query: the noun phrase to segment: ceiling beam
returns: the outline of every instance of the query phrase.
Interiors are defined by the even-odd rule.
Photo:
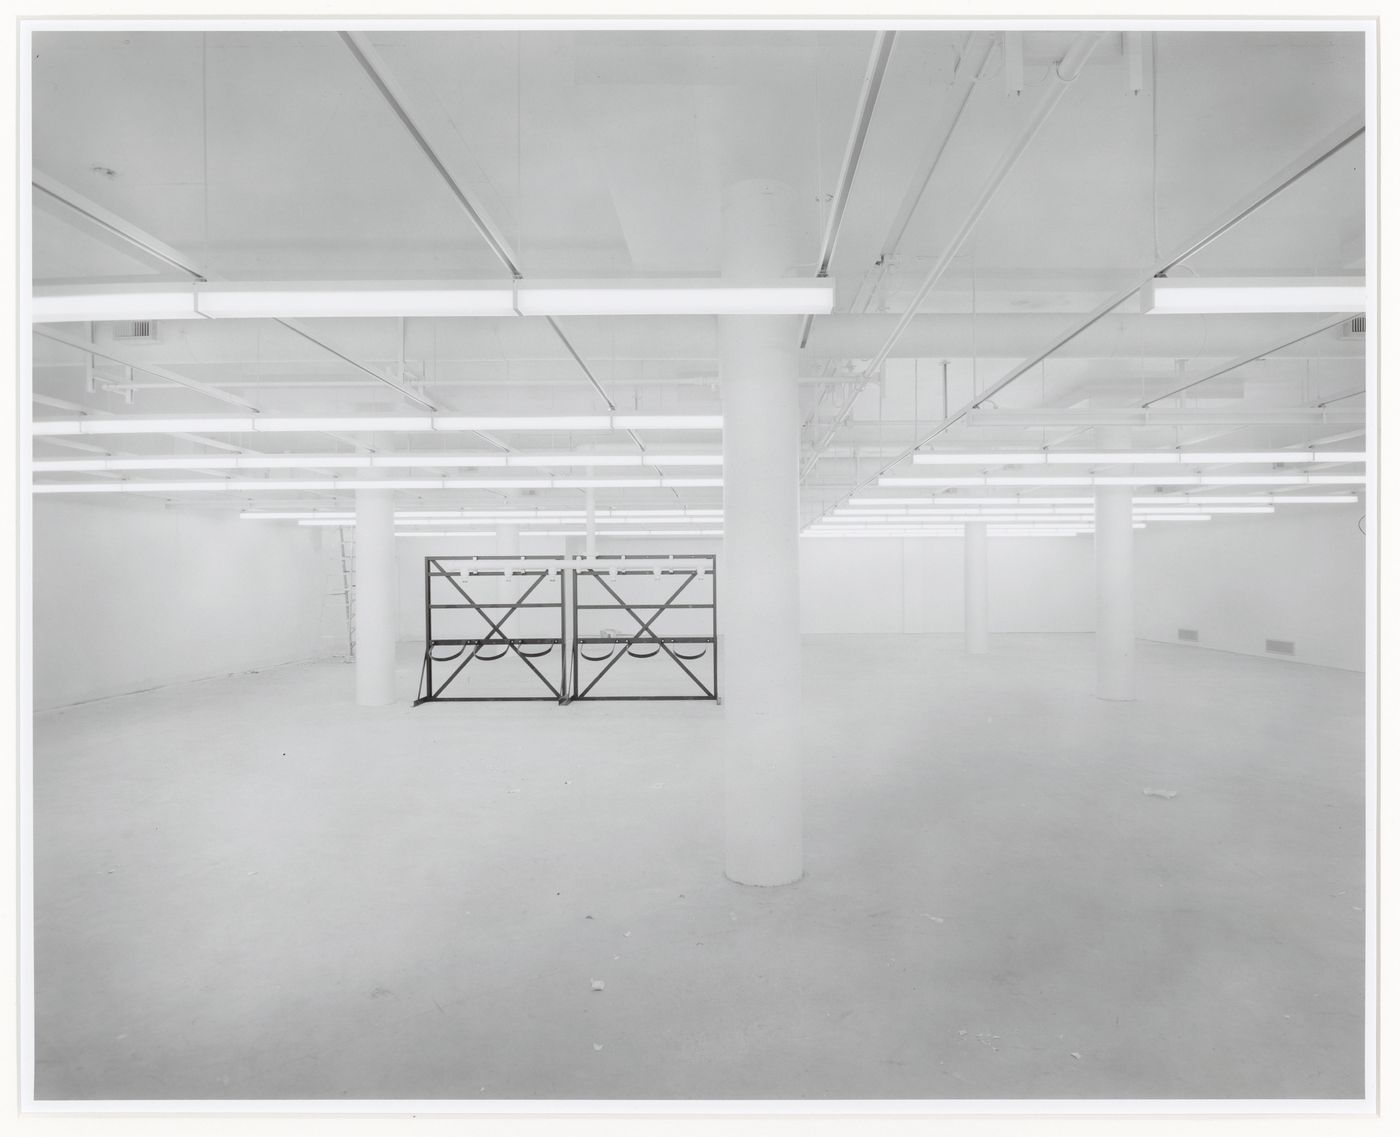
[[[168,245],[116,214],[95,203],[57,180],[35,169],[31,174],[32,187],[46,198],[80,215],[106,232],[167,266],[190,275],[197,280],[205,280],[202,270],[194,259]]]
[[[1185,242],[1160,260],[1148,279],[1177,265],[1207,246],[1364,133],[1365,123],[1363,116],[1349,121],[1259,185],[1198,237]],[[852,487],[849,496],[874,483],[880,476],[949,429],[1013,382],[1033,369],[1135,294],[1144,281],[1138,280],[1111,296],[1088,315],[1077,321],[1043,348],[1016,366],[925,435],[877,473]],[[833,508],[845,499],[838,499]]]
[[[1354,317],[1354,313],[1338,318],[1331,317],[1300,335],[1291,338],[1281,343],[1272,344],[1263,349],[1237,358],[1164,394],[1145,401],[1142,406],[1147,407],[1178,395],[1248,364],[1295,345],[1349,321]]]
[[[101,225],[104,229],[128,243],[155,256],[161,261],[186,273],[199,282],[217,281],[220,277],[209,273],[199,260],[166,244],[120,216],[93,203],[69,187],[46,175],[34,172],[33,185],[53,200]],[[440,409],[427,400],[330,346],[290,321],[275,319],[276,323],[327,351],[382,384],[390,386],[416,405],[429,410]],[[184,387],[195,383],[148,365],[128,364],[154,375],[173,380]],[[239,399],[235,404],[248,409],[257,409]],[[106,353],[105,358],[126,362]],[[41,329],[35,328],[37,334],[45,334]],[[237,397],[227,396],[226,401]]]
[[[260,413],[258,407],[236,395],[120,352],[65,333],[59,332],[48,326],[36,326],[32,329],[36,335],[89,354],[98,356],[153,375],[216,400],[256,413]]]
[[[515,280],[523,277],[518,257],[498,228],[489,219],[480,205],[465,192],[443,162],[409,109],[407,97],[392,75],[388,67],[363,32],[339,31],[340,38],[428,161],[433,167],[488,247]]]
[[[816,277],[827,278],[868,131],[897,34],[892,31],[881,31],[876,34],[861,91],[857,101],[856,113],[838,177],[837,186],[820,247]],[[799,337],[799,348],[805,348],[814,318],[810,313],[804,319]]]
[[[516,282],[524,279],[520,259],[496,225],[491,222],[484,209],[457,181],[436,151],[410,109],[407,95],[397,83],[386,64],[363,32],[340,31],[341,39],[462,209],[483,240]],[[546,318],[551,328],[611,412],[617,407],[552,316]],[[646,449],[634,433],[633,438],[640,449]]]
[[[876,375],[918,314],[927,296],[939,282],[1030,145],[1078,76],[1094,49],[1109,33],[1084,33],[1077,37],[1063,58],[1051,68],[1044,91],[1016,138],[986,180],[978,197],[921,282],[887,338],[869,362],[835,417],[832,427],[814,449],[802,471],[804,475],[810,471],[832,440],[866,384]]]

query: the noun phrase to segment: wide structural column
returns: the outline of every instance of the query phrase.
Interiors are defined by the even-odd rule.
[[[391,489],[361,489],[355,490],[355,559],[354,568],[356,700],[359,706],[373,707],[393,704],[396,694],[395,674],[397,633],[396,620],[397,596],[393,493]]]
[[[726,316],[717,318],[723,406],[724,536],[721,564],[722,690],[725,740],[726,875],[732,880],[747,885],[780,885],[798,880],[802,874],[801,739],[801,649],[798,610],[799,460],[798,321],[794,317]],[[750,180],[734,185],[725,193],[723,215],[723,277],[735,281],[771,279],[785,275],[793,262],[794,193],[787,185],[767,180]]]
[[[986,654],[988,650],[988,634],[989,616],[987,566],[988,557],[987,542],[987,526],[985,522],[969,522],[964,524],[964,617],[966,650],[971,654]]]

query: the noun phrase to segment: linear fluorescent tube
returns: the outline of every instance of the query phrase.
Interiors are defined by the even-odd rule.
[[[517,283],[487,282],[205,282],[178,285],[36,286],[31,308],[33,322],[224,318],[432,318],[595,315],[825,315],[833,310],[834,290],[828,281],[789,279],[739,284],[712,280],[642,280]]]
[[[1358,475],[1300,474],[1278,476],[1258,475],[1230,477],[1215,475],[1164,476],[1145,474],[1129,476],[1043,477],[1034,478],[964,477],[936,478],[904,477],[880,477],[879,486],[901,487],[1006,486],[1010,485],[1033,486],[1190,485],[1309,485],[1314,484],[1365,485],[1366,477]]]
[[[286,432],[426,432],[531,431],[692,430],[701,431],[722,430],[723,421],[720,415],[636,415],[614,416],[580,415],[572,416],[381,416],[320,418],[259,416],[251,417],[159,418],[84,418],[73,420],[42,420],[32,423],[33,435],[219,433]]]
[[[474,287],[426,284],[404,284],[390,287],[352,284],[282,284],[253,286],[223,283],[196,286],[195,310],[206,318],[402,318],[511,317],[516,315],[511,287],[501,285]]]
[[[31,320],[35,323],[192,319],[202,318],[196,304],[193,285],[117,284],[99,290],[87,285],[69,286],[35,286],[30,306]]]
[[[1051,464],[1096,465],[1119,464],[1147,465],[1240,464],[1281,464],[1327,462],[1365,462],[1365,452],[1299,450],[1284,452],[1239,452],[1197,453],[1186,451],[1141,452],[1085,451],[1068,452],[1048,451],[1035,452],[917,453],[912,456],[912,463],[922,465],[962,465],[981,466]]]
[[[1364,277],[1298,277],[1294,278],[1159,278],[1148,281],[1140,291],[1143,314],[1266,314],[1363,312],[1367,306],[1367,290]]]
[[[659,459],[644,455],[606,456],[604,461],[585,455],[548,455],[540,456],[500,455],[402,455],[323,455],[286,454],[282,455],[257,455],[35,460],[31,467],[35,473],[142,470],[189,469],[365,468],[455,468],[589,466],[644,466],[721,465],[722,456],[681,456]]]
[[[396,531],[395,536],[399,538],[451,538],[482,539],[486,538],[495,539],[496,533],[494,529],[477,532],[468,531],[452,532],[442,532],[424,531],[400,532]]]
[[[625,479],[430,479],[332,480],[310,479],[294,481],[234,480],[211,479],[203,482],[135,482],[119,481],[92,483],[36,483],[32,488],[36,494],[62,494],[116,492],[237,492],[353,490],[520,489],[639,488],[674,488],[721,487],[723,479],[675,479],[662,477]]]
[[[520,282],[516,301],[519,312],[525,316],[622,315],[824,315],[832,313],[835,291],[828,281],[791,279],[742,284],[708,281],[654,279],[644,281]]]

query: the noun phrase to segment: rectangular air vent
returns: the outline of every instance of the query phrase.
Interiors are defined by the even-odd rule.
[[[1265,650],[1268,653],[1292,656],[1295,654],[1295,643],[1292,641],[1287,641],[1270,639],[1266,639],[1265,644]]]
[[[155,322],[147,320],[123,321],[115,323],[113,330],[113,338],[117,340],[130,341],[153,341],[156,337]]]
[[[1191,629],[1180,628],[1177,633],[1178,639],[1185,642],[1199,642],[1199,634],[1197,630]]]
[[[1342,325],[1340,339],[1357,339],[1364,338],[1366,333],[1366,315],[1359,315],[1353,317]]]

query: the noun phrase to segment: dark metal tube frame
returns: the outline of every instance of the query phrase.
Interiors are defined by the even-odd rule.
[[[693,555],[614,554],[594,557],[593,561],[617,561],[617,568],[576,565],[571,558],[542,556],[465,556],[424,558],[425,650],[415,706],[430,702],[553,701],[563,706],[576,700],[646,701],[719,701],[717,561],[713,554]],[[598,695],[593,690],[621,658],[638,645],[656,645],[651,657],[666,655],[701,692],[693,695]],[[548,695],[475,696],[444,693],[472,662],[499,659],[480,655],[483,648],[498,646],[522,659],[547,690]],[[628,602],[610,582],[627,576],[684,577],[662,604]],[[502,629],[512,614],[526,608],[559,609],[559,637],[508,637]],[[468,577],[504,577],[534,579],[512,603],[485,603],[477,601],[458,580]],[[484,637],[436,638],[433,633],[433,612],[448,609],[476,611],[490,628]],[[586,636],[578,635],[578,612],[587,610],[625,611],[637,625],[636,631],[628,635]],[[710,634],[698,636],[665,636],[652,629],[664,612],[681,609],[710,611]],[[533,646],[559,647],[561,657],[558,687],[521,648]],[[672,645],[702,645],[710,654],[708,684]],[[579,577],[593,577],[612,600],[604,603],[579,603]],[[712,587],[709,602],[681,602],[678,598],[701,576],[710,576]],[[461,600],[434,604],[431,590],[434,577],[446,578]],[[579,653],[582,644],[611,646],[608,661],[590,661]],[[558,597],[529,603],[529,599],[552,575],[557,577]],[[452,662],[465,655],[444,681],[435,683],[433,665]],[[585,661],[604,664],[585,684],[580,671]],[[549,568],[511,569],[511,562],[552,562]],[[690,561],[690,566],[657,567],[666,560]],[[459,648],[446,659],[434,653],[436,648]],[[450,564],[467,564],[467,571],[452,571]],[[497,621],[488,613],[505,610]],[[709,562],[699,569],[694,562]]]

